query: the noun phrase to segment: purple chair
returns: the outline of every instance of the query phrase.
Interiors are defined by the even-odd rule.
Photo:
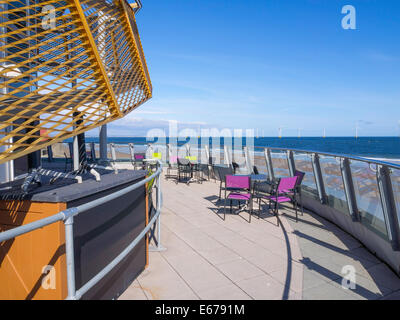
[[[232,200],[237,200],[239,208],[240,210],[240,201],[245,201],[249,206],[249,224],[251,221],[251,217],[253,208],[252,199],[251,188],[251,184],[250,177],[246,176],[226,175],[225,178],[225,193],[224,216],[224,221],[226,214],[226,208],[227,200],[230,199],[230,212],[232,212]],[[231,191],[227,196],[227,189],[229,192],[229,189],[233,189],[235,191]]]
[[[280,178],[276,188],[273,195],[269,196],[265,196],[261,198],[261,200],[266,199],[264,200],[269,200],[269,207],[271,207],[271,203],[275,202],[274,213],[278,219],[279,209],[279,203],[292,202],[292,195],[294,194],[298,177],[294,176],[295,177],[288,177]],[[295,206],[296,222],[297,220],[297,206]],[[278,226],[279,224],[279,218],[278,220]]]
[[[135,160],[140,160],[138,161],[143,160],[144,160],[145,156],[141,154],[135,154],[134,157]]]

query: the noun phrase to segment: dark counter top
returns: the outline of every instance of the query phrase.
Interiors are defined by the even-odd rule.
[[[53,203],[64,202],[68,202],[98,193],[116,187],[133,182],[137,182],[143,179],[147,173],[143,170],[119,170],[117,175],[114,171],[104,170],[97,170],[101,175],[101,181],[96,181],[93,175],[87,174],[82,174],[83,181],[79,184],[75,179],[58,179],[54,184],[49,184],[51,177],[42,176],[42,186],[31,185],[28,192],[26,194],[20,189],[24,179],[22,179],[0,185],[0,188],[11,187],[10,189],[0,191],[0,200],[26,200],[40,202],[49,202]]]

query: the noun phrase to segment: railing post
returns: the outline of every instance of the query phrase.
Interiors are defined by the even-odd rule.
[[[95,144],[96,143],[92,142],[90,144],[91,159],[92,161],[96,161],[96,155],[95,148]]]
[[[115,148],[115,144],[114,143],[110,143],[110,145],[112,160],[115,162],[117,160]]]
[[[213,177],[214,175],[213,169],[212,167],[213,163],[209,160],[211,160],[210,155],[209,147],[208,145],[204,145],[205,152],[206,156],[206,161],[208,169],[208,179],[210,179],[212,175]]]
[[[160,214],[157,221],[157,235],[158,233],[157,240],[157,246],[158,250],[162,250],[163,248],[161,244],[161,214]],[[161,208],[161,173],[158,177],[157,186],[157,210],[160,210]]]
[[[355,191],[354,189],[354,185],[351,172],[350,161],[348,158],[342,158],[340,164],[343,182],[344,187],[349,211],[353,221],[357,221],[360,222],[361,218],[358,209]]]
[[[291,176],[294,176],[295,172],[295,164],[293,151],[289,150],[287,150],[287,158],[289,171]]]
[[[186,156],[189,156],[190,158],[191,154],[191,147],[189,143],[186,143],[185,148],[186,146]]]
[[[73,227],[74,217],[70,216],[64,221],[65,229],[65,238],[66,258],[67,276],[67,280],[68,294],[67,299],[72,300],[76,299],[75,276],[74,250],[74,240]]]
[[[395,251],[400,251],[400,237],[399,222],[396,210],[396,206],[390,174],[390,169],[386,166],[380,164],[377,168],[377,178],[384,217],[385,218],[388,235],[392,245],[392,249]]]
[[[145,154],[146,154],[146,158],[151,159],[153,155],[153,147],[151,143],[148,143],[148,144]]]
[[[265,148],[264,150],[266,163],[268,172],[268,174],[270,181],[271,181],[275,180],[273,168],[272,162],[271,153],[269,148]]]
[[[170,144],[168,144],[170,143],[166,144],[166,162],[169,163],[171,158],[171,154],[172,152]]]
[[[162,246],[161,241],[161,213],[160,213],[157,219],[156,223],[157,239],[156,238],[157,245],[158,246],[154,247],[153,246],[149,248],[149,251],[155,252],[162,251],[166,250],[166,248]],[[162,204],[161,180],[161,173],[160,173],[156,181],[156,212],[160,210],[161,210]]]
[[[227,145],[224,145],[225,162],[225,164],[226,164],[232,167],[232,163],[231,154],[229,153],[229,149]]]
[[[131,160],[134,161],[135,161],[135,157],[134,156],[135,154],[134,145],[133,143],[129,143],[128,145],[130,153]]]
[[[248,147],[246,146],[243,147],[245,158],[246,166],[249,173],[250,174],[254,174],[253,165],[251,161],[250,152]]]
[[[72,155],[73,161],[73,170],[75,171],[79,170],[80,166],[79,159],[79,151],[78,136],[74,136],[73,139],[73,157]]]
[[[106,161],[107,159],[107,124],[103,124],[100,129],[99,140],[99,146],[100,160],[102,161]]]
[[[319,198],[322,204],[326,204],[327,202],[327,198],[325,190],[324,182],[321,168],[319,155],[317,153],[313,153],[312,156],[312,162],[313,170],[315,178]]]

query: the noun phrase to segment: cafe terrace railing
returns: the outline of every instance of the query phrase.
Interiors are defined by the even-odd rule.
[[[158,163],[158,169],[150,176],[137,183],[103,197],[75,207],[69,208],[49,217],[24,225],[6,231],[0,232],[0,243],[14,238],[38,229],[60,221],[64,221],[65,231],[66,262],[67,274],[68,300],[78,300],[102,279],[129,254],[151,229],[156,222],[157,224],[157,247],[161,249],[161,226],[160,217],[162,205],[161,180],[160,177],[162,170],[161,163]],[[95,276],[80,288],[75,288],[75,273],[74,250],[74,233],[73,231],[74,217],[80,214],[85,214],[85,212],[117,198],[143,186],[154,179],[157,179],[157,183],[152,185],[156,187],[156,211],[147,225],[133,241],[116,257]]]

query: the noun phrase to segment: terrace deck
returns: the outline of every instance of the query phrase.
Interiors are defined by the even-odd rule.
[[[169,299],[173,300],[188,299],[400,299],[400,278],[383,263],[370,253],[355,239],[331,223],[315,214],[307,212],[299,216],[299,222],[295,223],[293,210],[287,207],[282,210],[286,214],[280,217],[281,225],[277,227],[277,218],[268,214],[266,206],[260,219],[253,215],[251,223],[247,223],[248,213],[243,211],[239,214],[227,214],[226,221],[222,220],[223,202],[218,200],[218,183],[210,182],[186,184],[163,179],[162,186],[164,204],[162,212],[162,245],[168,249],[164,251],[150,253],[149,266],[120,297],[120,299]],[[346,289],[342,288],[343,267],[350,265],[356,269],[356,289]]]

